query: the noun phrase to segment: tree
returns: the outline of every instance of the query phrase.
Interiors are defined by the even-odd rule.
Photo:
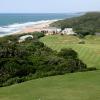
[[[71,49],[69,49],[63,48],[65,49],[61,49],[61,50],[58,54],[58,56],[62,57],[66,59],[76,59],[78,55],[77,52]]]

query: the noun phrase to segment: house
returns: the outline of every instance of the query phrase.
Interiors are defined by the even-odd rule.
[[[25,36],[21,36],[18,41],[19,43],[23,42],[28,38],[32,38],[33,40],[33,35],[23,35]]]
[[[62,30],[62,34],[71,35],[76,34],[73,30],[73,28],[64,28],[66,29]]]
[[[52,27],[49,27],[41,29],[41,33],[42,32],[46,35],[51,35],[58,34],[62,34],[71,35],[76,34],[73,30],[73,28],[66,28],[63,30],[60,28]]]
[[[46,34],[44,35],[48,35],[59,34],[61,32],[61,28],[51,27],[47,27],[49,28],[44,28],[40,31]]]

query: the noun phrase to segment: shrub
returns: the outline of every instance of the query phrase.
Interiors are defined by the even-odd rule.
[[[0,86],[5,86],[9,85],[23,82],[28,80],[37,78],[41,77],[45,77],[55,75],[60,75],[71,72],[82,71],[85,69],[86,69],[86,65],[81,61],[78,58],[77,52],[71,49],[62,49],[60,52],[54,51],[48,47],[43,44],[45,43],[42,43],[37,40],[34,40],[30,41],[26,41],[22,43],[18,44],[17,43],[7,44],[2,44],[2,46],[0,48]],[[39,38],[40,36],[40,32],[38,36]]]
[[[85,41],[82,40],[77,43],[81,44],[85,44]]]
[[[40,38],[45,36],[44,33],[40,32],[36,32],[32,33],[33,37],[36,39]]]
[[[71,49],[69,49],[63,48],[65,49],[61,49],[61,50],[58,54],[58,56],[62,57],[66,59],[76,59],[78,55],[77,52]]]
[[[91,68],[87,68],[87,71],[93,71],[98,69],[94,67],[89,67]]]
[[[68,72],[72,72],[71,73],[79,71],[85,71],[83,70],[87,69],[86,63],[85,65],[81,60],[77,59],[72,60],[74,59],[69,59],[68,62]]]

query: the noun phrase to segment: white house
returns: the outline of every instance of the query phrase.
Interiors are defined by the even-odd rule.
[[[23,35],[25,36],[21,36],[18,41],[19,43],[23,42],[28,38],[32,38],[33,40],[33,36],[31,35]]]
[[[73,30],[73,28],[65,28],[62,32],[63,34],[70,35],[76,34]]]
[[[49,35],[58,34],[62,34],[71,35],[76,34],[73,30],[73,28],[65,28],[63,31],[61,28],[51,27],[46,27],[48,28],[44,28],[40,31],[46,34],[44,35]]]
[[[45,33],[45,35],[49,35],[56,34],[61,32],[61,29],[60,28],[52,27],[47,27],[49,28],[45,28],[40,31]]]

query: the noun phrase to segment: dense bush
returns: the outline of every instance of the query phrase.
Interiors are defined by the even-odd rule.
[[[85,41],[83,40],[81,40],[77,43],[81,44],[85,44]]]
[[[80,60],[78,59],[78,55],[76,51],[75,53],[75,51],[71,49],[67,49],[65,48],[66,49],[61,49],[61,50],[58,54],[58,56],[62,57],[68,61],[68,62],[67,66],[68,64],[67,71],[70,72],[81,71],[86,69],[87,68],[85,64]]]
[[[76,59],[78,55],[77,56],[77,52],[75,52],[75,51],[71,49],[68,49],[64,48],[66,49],[61,49],[61,51],[57,54],[60,56],[66,59]]]
[[[71,28],[69,27],[73,28],[76,33],[77,33],[82,37],[90,34],[91,35],[95,34],[96,32],[99,33],[100,33],[100,27],[99,29],[100,25],[100,12],[93,12],[89,13],[86,13],[86,14],[79,17],[76,17],[68,19],[62,20],[55,22],[52,24],[50,25],[54,27],[59,27],[63,29],[66,28]]]
[[[81,61],[78,59],[78,55],[77,54],[74,50],[70,49],[63,49],[58,53],[49,48],[42,43],[37,40],[39,39],[36,39],[32,40],[26,40],[26,41],[22,43],[18,43],[14,41],[15,42],[9,43],[8,42],[0,45],[0,86],[5,86],[17,83],[20,83],[28,80],[37,78],[41,77],[45,77],[50,76],[62,74],[79,71],[83,71],[87,69],[86,65]],[[38,36],[40,37],[39,34]]]

